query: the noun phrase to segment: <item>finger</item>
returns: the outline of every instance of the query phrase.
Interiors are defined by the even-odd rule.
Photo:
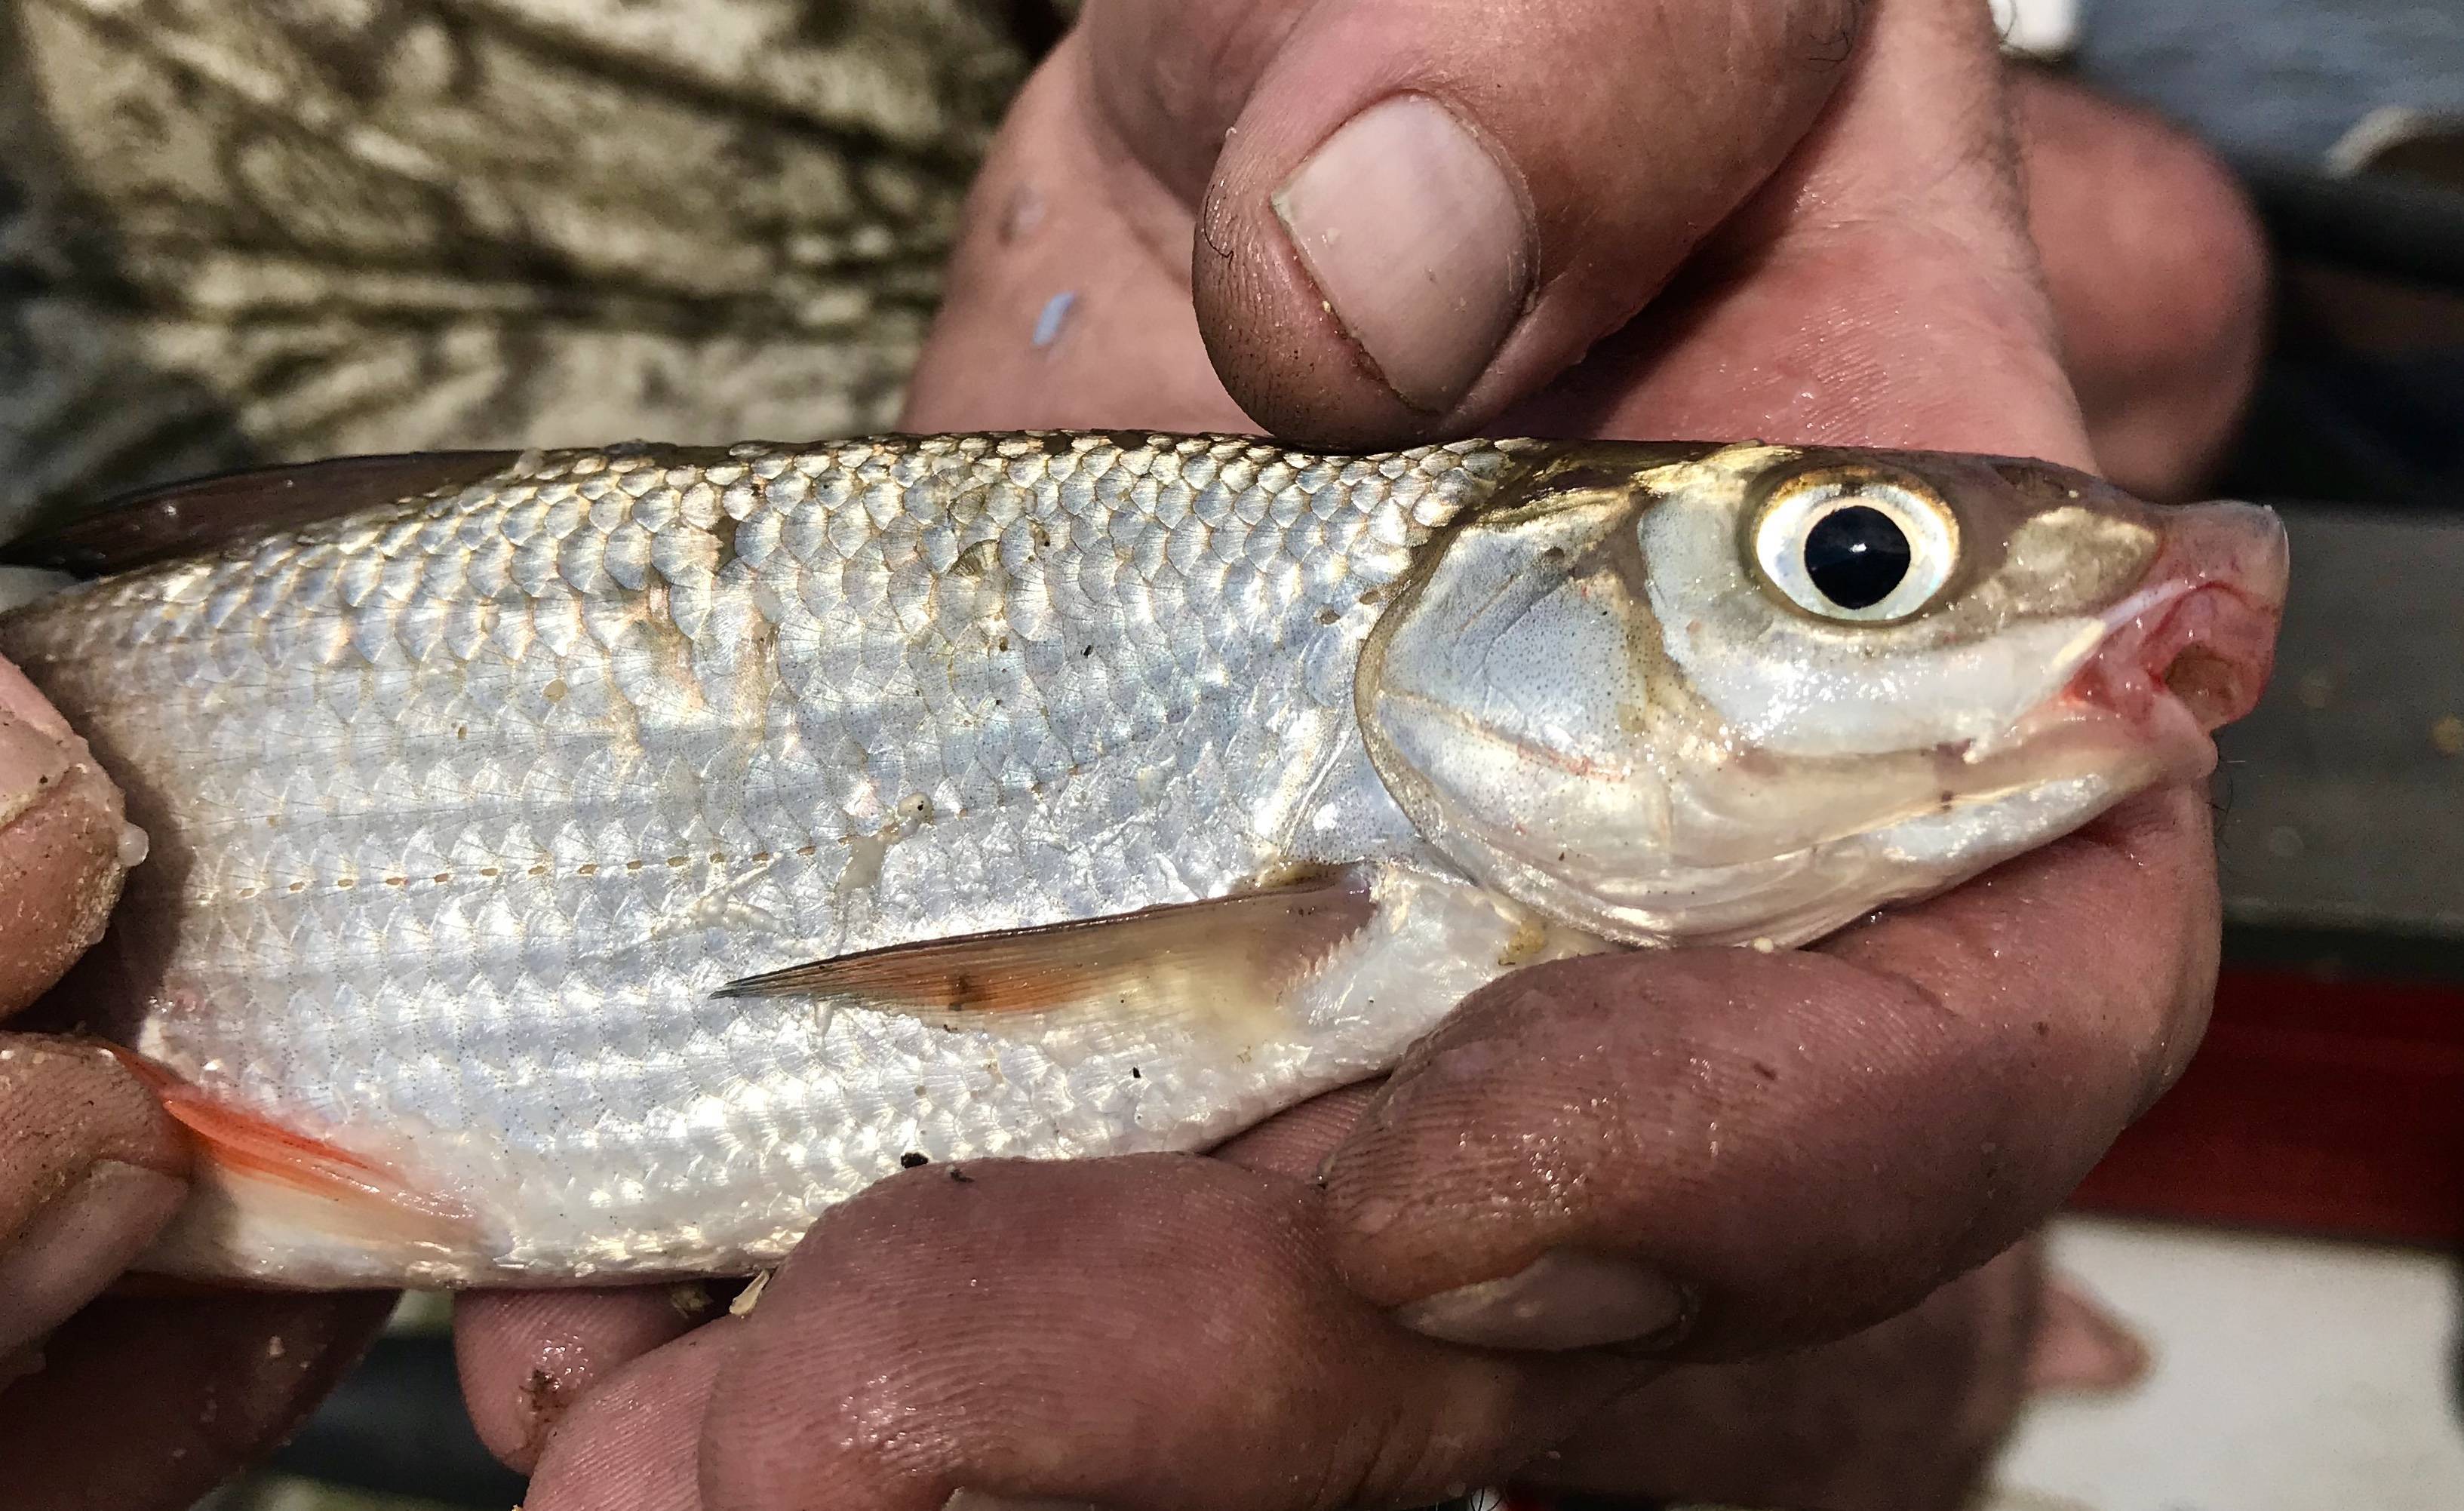
[[[124,825],[120,793],[61,718],[15,668],[0,659],[0,1017],[19,1009],[45,990],[99,936],[121,880]]]
[[[1642,306],[1692,250],[1786,155],[1841,79],[1859,11],[1845,0],[1793,0],[1761,7],[1706,7],[1671,0],[1372,0],[1304,7],[1282,35],[1249,5],[1144,2],[1090,11],[1088,36],[1099,99],[1130,147],[1199,208],[1192,289],[1207,346],[1230,394],[1269,431],[1314,443],[1361,448],[1462,432],[1547,382]],[[1137,65],[1172,70],[1217,62],[1217,87],[1184,92],[1146,84]],[[1189,170],[1221,142],[1201,191]]]
[[[175,1300],[113,1298],[88,1305],[47,1342],[39,1369],[0,1391],[0,1442],[40,1447],[12,1453],[0,1483],[0,1511],[55,1511],[64,1507],[109,1507],[113,1511],[183,1511],[231,1474],[260,1459],[295,1429],[357,1360],[382,1327],[394,1301],[391,1295],[280,1296],[231,1294]]]
[[[1528,1470],[1524,1482],[1689,1504],[1820,1507],[1825,1511],[1954,1511],[1971,1505],[2022,1399],[2041,1272],[2039,1245],[2024,1244],[1938,1292],[1911,1311],[1828,1347],[1739,1363],[1681,1367],[1609,1404],[1573,1438]]]
[[[2175,1076],[2199,1038],[2215,968],[2217,908],[2206,807],[2195,793],[2155,794],[1927,905],[1881,916],[1804,953],[1691,950],[1595,957],[1533,970],[1479,994],[1409,1057],[1325,1172],[1331,1254],[1359,1291],[1431,1335],[1512,1347],[1567,1341],[1552,1319],[1585,1312],[1609,1271],[1641,1294],[1656,1284],[1683,1298],[1691,1322],[1674,1353],[1710,1359],[1821,1342],[1888,1318],[2012,1243],[2057,1206],[2125,1124]]]
[[[187,1148],[152,1095],[106,1051],[92,1045],[33,1036],[0,1034],[0,1358],[40,1338],[113,1281],[176,1210],[186,1192]]]
[[[1784,441],[1918,447],[2026,455],[2084,467],[2091,460],[2079,416],[2062,371],[2038,262],[2025,230],[1999,57],[1988,7],[1980,0],[1871,0],[1863,33],[1829,109],[1786,164],[1709,242],[1665,296],[1539,405],[1508,413],[1506,430],[1653,436],[1752,434]]]
[[[456,1299],[453,1321],[458,1371],[471,1420],[484,1445],[511,1468],[527,1473],[537,1462],[540,1447],[564,1412],[614,1372],[703,1322],[715,1307],[704,1295],[672,1287],[613,1287],[537,1292],[473,1292]]]
[[[1366,447],[1465,430],[1548,379],[1633,313],[1803,133],[1839,76],[1858,10],[1849,0],[1789,0],[1771,7],[1707,8],[1665,0],[1370,1],[1361,4],[1114,1],[1095,6],[1021,96],[979,184],[907,423],[1139,424],[1246,429],[1242,415],[1293,440]],[[1121,351],[1145,355],[1124,375]]]
[[[827,1214],[770,1284],[719,1373],[704,1428],[700,1483],[708,1511],[767,1511],[828,1500],[850,1511],[940,1511],[954,1492],[1230,1511],[1426,1501],[1503,1475],[1570,1429],[1577,1413],[1635,1376],[1635,1365],[1594,1357],[1516,1363],[1431,1342],[1391,1325],[1343,1285],[1320,1254],[1313,1187],[1203,1158],[1141,1156],[1089,1162],[979,1164],[898,1176]]]
[[[1325,1093],[1246,1130],[1214,1150],[1215,1157],[1250,1170],[1298,1178],[1310,1176],[1351,1131],[1375,1094],[1378,1083],[1367,1083]]]
[[[2031,70],[2014,76],[2013,94],[2031,230],[2044,267],[2065,360],[2102,473],[2141,496],[2171,502],[2189,497],[2228,443],[2255,382],[2264,344],[2269,275],[2265,242],[2255,213],[2228,169],[2195,141],[2151,115]]]
[[[572,1409],[551,1432],[524,1499],[524,1511],[698,1511],[697,1454],[715,1375],[739,1338],[740,1322],[723,1318],[648,1353],[619,1370]],[[827,1504],[847,1504],[830,1496]]]

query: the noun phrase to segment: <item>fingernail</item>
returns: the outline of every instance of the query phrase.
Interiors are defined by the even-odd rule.
[[[1004,1498],[966,1489],[960,1489],[953,1492],[944,1504],[943,1511],[1100,1511],[1089,1502],[1060,1500]]]
[[[100,1291],[135,1259],[183,1201],[187,1185],[176,1177],[119,1161],[99,1159],[77,1182],[42,1206],[0,1253],[0,1351],[41,1338]]]
[[[1684,1319],[1689,1308],[1683,1291],[1655,1271],[1622,1260],[1560,1249],[1549,1251],[1517,1273],[1495,1280],[1465,1285],[1398,1307],[1393,1315],[1406,1326],[1441,1340],[1477,1347],[1554,1351],[1633,1342],[1669,1331]]]
[[[1272,202],[1328,307],[1405,403],[1434,413],[1453,407],[1488,362],[1524,305],[1531,274],[1530,236],[1520,199],[1505,169],[1455,114],[1426,96],[1406,94],[1370,107],[1340,127],[1284,183]]]

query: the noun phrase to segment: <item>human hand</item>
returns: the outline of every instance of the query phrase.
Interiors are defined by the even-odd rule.
[[[2196,1044],[2214,966],[2216,917],[2207,811],[2195,793],[2167,792],[1929,905],[1869,921],[1802,953],[1680,951],[1548,966],[1476,995],[1383,1085],[1321,1098],[1208,1157],[925,1169],[888,1181],[825,1217],[749,1315],[693,1328],[658,1291],[471,1299],[462,1315],[465,1378],[481,1431],[516,1462],[539,1461],[530,1507],[940,1507],[955,1490],[1125,1504],[1293,1508],[1405,1501],[1511,1475],[1610,1490],[1679,1489],[1641,1387],[1671,1362],[1763,1356],[1869,1328],[2003,1251],[2049,1212]],[[1085,22],[1028,87],[979,185],[941,324],[915,380],[909,425],[1248,428],[1361,447],[1463,432],[1736,437],[2010,450],[2084,465],[2093,453],[2061,362],[2073,318],[2050,311],[2027,234],[1984,7],[1945,0],[1732,8],[1585,0],[1508,4],[1090,3]],[[1374,118],[1378,171],[1422,162],[1449,206],[1420,214],[1385,179],[1294,168],[1367,105],[1417,89],[1446,100]],[[1447,143],[1451,113],[1479,121],[1478,157]],[[1273,202],[1285,196],[1311,260],[1296,257]],[[1398,262],[1359,252],[1399,229]]]
[[[188,1150],[151,1094],[108,1053],[38,1034],[0,1033],[0,1509],[107,1506],[116,1511],[176,1511],[279,1440],[340,1376],[385,1318],[388,1297],[98,1297],[118,1279],[186,1195]],[[121,796],[59,717],[14,668],[0,661],[0,1018],[25,1008],[98,937],[120,887]]]

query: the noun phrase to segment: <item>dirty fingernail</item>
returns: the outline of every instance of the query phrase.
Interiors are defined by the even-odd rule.
[[[943,1511],[1099,1511],[1091,1503],[1062,1500],[1006,1498],[965,1489],[954,1491],[944,1504]]]
[[[1683,1321],[1688,1308],[1683,1291],[1659,1273],[1627,1261],[1566,1250],[1551,1250],[1512,1275],[1442,1292],[1398,1308],[1392,1314],[1408,1328],[1446,1341],[1477,1347],[1553,1351],[1635,1342],[1667,1331]]]
[[[1442,412],[1457,404],[1493,356],[1527,298],[1533,258],[1521,199],[1501,164],[1454,113],[1426,96],[1406,94],[1372,106],[1333,132],[1278,190],[1272,202],[1323,299],[1400,400],[1425,411]]]
[[[174,1176],[114,1160],[98,1160],[78,1181],[42,1206],[0,1250],[0,1351],[41,1338],[113,1281],[143,1249],[183,1200],[187,1184]]]

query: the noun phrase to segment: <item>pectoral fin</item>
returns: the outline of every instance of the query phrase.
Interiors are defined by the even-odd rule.
[[[1246,1022],[1281,1005],[1288,992],[1372,919],[1376,907],[1364,876],[1346,872],[1307,884],[1028,930],[984,933],[898,946],[799,965],[732,982],[715,995],[728,997],[803,996],[839,1008],[905,1014],[957,1027],[1027,1026],[1062,1014],[1093,1016],[1128,1024],[1161,1018]]]

